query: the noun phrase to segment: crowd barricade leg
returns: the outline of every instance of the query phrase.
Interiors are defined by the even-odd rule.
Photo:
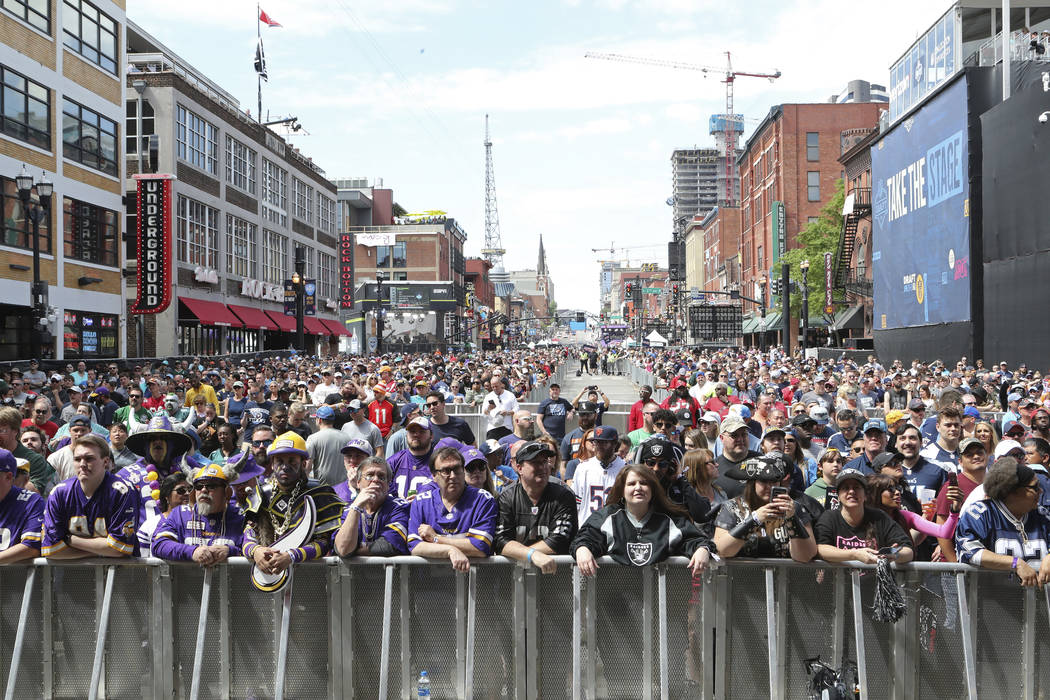
[[[21,658],[26,636],[26,629],[29,619],[29,608],[32,597],[36,575],[36,568],[28,568],[25,573],[24,591],[21,603],[14,644],[11,656],[10,669],[7,680],[5,692],[5,700],[14,700]]]
[[[209,567],[204,570],[200,601],[200,609],[199,613],[191,682],[190,700],[198,700],[200,693],[200,686],[201,670],[204,654],[204,650],[213,575],[213,569]]]
[[[103,681],[103,667],[105,646],[108,629],[114,583],[116,572],[116,566],[105,567],[105,582],[98,614],[96,628],[96,640],[88,696],[89,700],[94,700],[98,695],[100,685]],[[103,568],[97,568],[96,576],[102,575]]]

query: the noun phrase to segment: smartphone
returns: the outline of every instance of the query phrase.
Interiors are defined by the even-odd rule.
[[[774,486],[771,491],[770,501],[773,501],[782,496],[787,497],[789,496],[789,492],[787,488],[782,486]]]
[[[947,477],[947,481],[948,485],[954,487],[958,487],[958,479],[957,474],[953,472],[954,473],[949,473]]]

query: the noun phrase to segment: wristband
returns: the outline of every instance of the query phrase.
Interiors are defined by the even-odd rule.
[[[532,558],[535,552],[535,548],[529,548],[528,551],[527,559],[527,563],[530,564],[532,563]]]
[[[796,512],[787,522],[787,526],[788,534],[790,539],[808,539],[809,535]]]
[[[354,511],[358,512],[359,514],[367,516],[367,512],[362,508],[359,506],[354,505],[350,507]]]
[[[731,537],[742,540],[747,538],[752,531],[761,525],[754,516],[752,513],[745,519],[733,528],[729,533]]]
[[[1019,560],[1019,558],[1015,556],[1012,561],[1011,569],[1012,571],[1016,571]]]

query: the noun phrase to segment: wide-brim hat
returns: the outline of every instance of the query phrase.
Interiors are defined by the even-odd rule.
[[[170,420],[165,415],[158,415],[152,417],[147,425],[147,429],[130,435],[126,441],[127,448],[140,456],[148,456],[150,441],[157,439],[164,439],[174,443],[174,449],[171,456],[185,454],[193,448],[193,442],[189,435],[173,430]]]
[[[241,484],[262,476],[265,474],[265,469],[257,463],[251,451],[246,450],[245,452],[232,455],[226,459],[224,470],[229,478],[229,484],[232,486]]]

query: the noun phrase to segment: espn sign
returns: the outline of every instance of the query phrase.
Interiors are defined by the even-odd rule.
[[[354,276],[353,263],[355,236],[351,233],[341,233],[339,247],[339,279],[340,283],[339,300],[340,306],[347,309],[352,308],[354,303]]]
[[[131,314],[157,314],[167,309],[171,301],[172,279],[172,192],[174,175],[136,174],[137,196],[137,298],[130,310]]]

